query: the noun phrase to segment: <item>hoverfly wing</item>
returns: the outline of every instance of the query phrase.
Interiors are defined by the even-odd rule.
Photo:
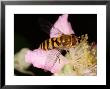
[[[39,18],[38,20],[39,26],[40,24],[40,29],[47,34],[50,35],[50,31],[53,25],[51,22],[43,18]]]

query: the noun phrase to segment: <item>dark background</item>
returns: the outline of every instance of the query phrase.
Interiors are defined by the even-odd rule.
[[[47,21],[47,23],[50,22],[52,24],[56,23],[55,22],[61,14],[14,14],[14,53],[18,52],[20,49],[25,48],[30,48],[32,50],[38,48],[40,43],[46,39],[50,38],[49,37],[49,34],[46,33],[46,29],[48,32],[49,28],[43,28],[39,25],[44,24],[44,23],[39,23],[39,18],[41,18],[45,19],[45,23]],[[90,43],[94,41],[97,43],[97,15],[95,14],[69,14],[69,15],[68,19],[71,24],[74,31],[77,36],[79,36],[83,34],[88,34],[89,38],[89,41]],[[37,71],[37,75],[38,73],[38,71],[31,66],[31,70]],[[19,75],[24,75],[22,74],[15,70],[15,74],[16,73]],[[39,73],[43,75],[45,75],[45,73],[43,74],[42,70],[38,70],[40,71]],[[49,74],[50,76],[50,73],[47,72],[46,74],[48,75]],[[46,25],[50,27],[52,26],[49,26],[49,24]]]

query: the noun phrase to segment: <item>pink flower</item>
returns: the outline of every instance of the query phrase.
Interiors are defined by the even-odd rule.
[[[53,50],[45,51],[41,49],[37,49],[33,51],[28,51],[26,55],[25,56],[25,60],[28,64],[29,63],[33,64],[34,67],[41,68],[45,70],[47,70],[53,73],[55,73],[59,72],[66,63],[68,63],[66,58],[61,55],[60,52],[54,49]]]
[[[57,21],[55,23],[50,32],[50,38],[55,37],[57,37],[62,34],[68,34],[66,35],[74,34],[74,30],[73,32],[72,27],[70,23],[69,21],[68,23],[68,14],[65,14],[61,16],[60,15]]]

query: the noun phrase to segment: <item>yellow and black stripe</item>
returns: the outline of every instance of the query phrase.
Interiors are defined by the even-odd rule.
[[[72,46],[76,44],[76,39],[74,34],[70,35],[63,35],[59,37],[49,38],[51,39],[45,40],[42,44],[41,42],[40,48],[46,50],[48,50],[56,48],[67,48]]]
[[[57,48],[59,47],[61,43],[60,38],[58,38],[54,37],[56,38],[51,38],[47,40],[45,40],[42,44],[41,42],[40,48],[46,50]]]

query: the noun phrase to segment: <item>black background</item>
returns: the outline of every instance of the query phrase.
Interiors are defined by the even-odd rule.
[[[44,29],[45,30],[49,30],[45,28],[42,29],[44,30],[40,30],[43,28],[40,25],[44,23],[39,23],[38,19],[41,18],[42,18],[48,21],[53,24],[55,23],[55,22],[61,14],[14,14],[14,53],[18,52],[20,49],[25,48],[30,48],[32,50],[38,48],[40,43],[46,39],[50,38],[49,37],[49,34],[45,33]],[[88,34],[89,38],[89,42],[91,42],[95,41],[97,44],[97,15],[95,14],[69,14],[69,15],[68,19],[71,24],[74,31],[77,36],[79,36],[83,34]],[[34,70],[32,66],[31,67],[30,69],[37,72],[38,75],[46,75],[46,74],[42,72],[42,70],[35,69]],[[15,69],[15,73],[19,74],[20,75],[24,75],[22,74],[21,74],[17,71]],[[49,75],[51,75],[51,73],[46,72],[48,76]],[[38,73],[38,71],[40,71],[39,74]]]

